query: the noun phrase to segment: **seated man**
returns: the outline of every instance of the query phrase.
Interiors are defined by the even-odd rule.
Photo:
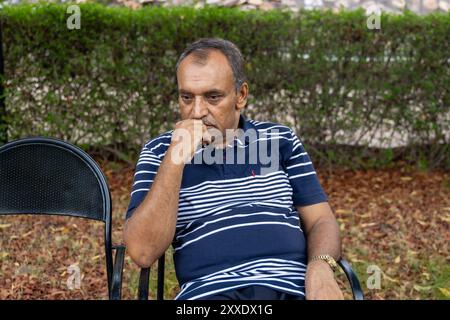
[[[342,294],[334,278],[335,261],[340,255],[340,242],[338,225],[319,182],[313,165],[300,140],[290,128],[274,123],[247,120],[240,113],[246,105],[249,89],[244,72],[244,61],[239,49],[231,42],[220,39],[201,39],[188,47],[179,58],[176,69],[182,121],[176,123],[174,130],[162,134],[146,143],[143,148],[137,163],[124,232],[124,239],[131,258],[141,267],[149,267],[173,244],[176,273],[181,289],[176,299],[304,299],[336,299],[342,299]],[[304,229],[300,227],[299,215]]]

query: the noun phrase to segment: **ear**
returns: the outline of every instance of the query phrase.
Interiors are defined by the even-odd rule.
[[[244,82],[237,93],[237,97],[236,110],[241,110],[246,106],[247,102],[249,88],[247,82]]]

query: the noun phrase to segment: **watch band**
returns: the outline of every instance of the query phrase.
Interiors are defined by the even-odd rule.
[[[337,267],[337,264],[335,260],[332,256],[327,254],[322,254],[324,255],[317,255],[311,258],[310,262],[320,260],[324,261],[329,265],[333,272],[336,271]]]

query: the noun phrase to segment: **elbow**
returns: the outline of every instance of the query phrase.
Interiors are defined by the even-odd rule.
[[[161,253],[157,246],[156,246],[151,243],[147,242],[144,244],[137,240],[131,237],[127,237],[127,233],[124,231],[124,240],[127,250],[128,254],[136,265],[137,265],[141,268],[147,268],[151,267],[156,260],[165,252],[163,250]]]
[[[141,268],[147,268],[151,267],[153,263],[159,259],[164,253],[170,245],[171,241],[162,236],[157,232],[148,232],[154,236],[150,237],[142,237],[136,234],[136,232],[132,226],[131,228],[127,220],[124,227],[123,237],[128,253],[132,260]]]
[[[150,268],[156,260],[154,257],[148,254],[143,253],[141,254],[134,254],[134,255],[130,253],[130,257],[139,268]]]
[[[135,243],[136,242],[130,241],[125,241],[125,246],[126,244],[128,254],[136,265],[137,265],[141,268],[148,268],[152,266],[154,262],[158,259],[154,253],[154,251]]]

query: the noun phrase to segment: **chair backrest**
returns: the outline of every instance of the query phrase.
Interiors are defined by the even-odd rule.
[[[107,181],[100,168],[97,164],[86,152],[71,144],[57,139],[40,137],[31,137],[10,142],[0,147],[0,215],[25,214],[43,214],[79,217],[101,221],[105,222],[105,249],[108,284],[108,293],[110,289],[112,272],[111,221],[111,198]]]

